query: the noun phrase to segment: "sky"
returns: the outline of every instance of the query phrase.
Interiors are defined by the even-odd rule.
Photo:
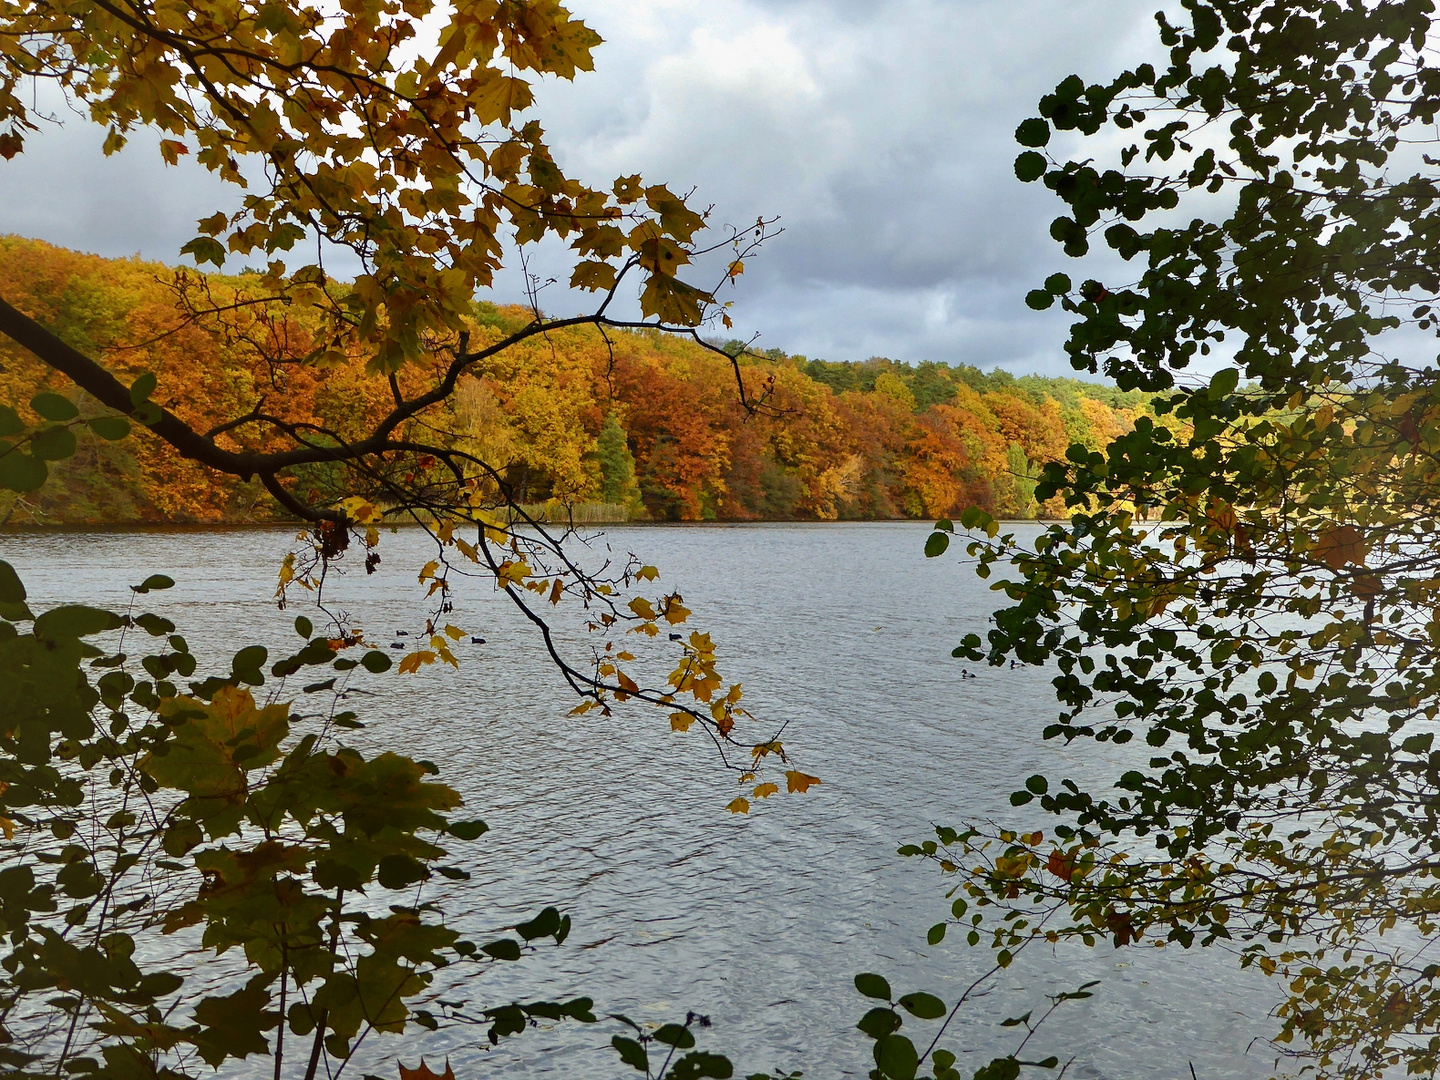
[[[1063,205],[1039,184],[1023,185],[1013,177],[1014,127],[1033,113],[1039,97],[1072,72],[1095,82],[1159,54],[1151,0],[571,0],[569,6],[605,38],[592,73],[542,86],[536,109],[563,168],[584,181],[607,185],[612,177],[637,172],[712,207],[716,225],[778,216],[782,229],[727,294],[738,338],[759,334],[755,347],[834,360],[861,360],[877,355],[1052,375],[1071,374],[1061,347],[1067,324],[1062,314],[1032,312],[1022,303],[1025,292],[1068,262],[1047,232]],[[102,131],[78,116],[28,139],[24,154],[0,165],[0,233],[16,233],[107,256],[139,255],[173,264],[198,219],[234,202],[233,193],[185,158],[177,168],[162,165],[153,138],[137,138],[118,156],[102,156]],[[583,311],[586,299],[551,286],[540,299],[549,315]],[[513,272],[498,279],[492,300],[521,300],[521,277]],[[547,255],[532,267],[547,276]]]

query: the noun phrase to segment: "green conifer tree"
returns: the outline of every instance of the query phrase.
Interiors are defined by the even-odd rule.
[[[598,451],[603,481],[602,495],[604,503],[621,504],[634,508],[639,503],[639,491],[636,479],[635,460],[629,448],[625,430],[616,414],[612,411],[606,418],[598,437]]]

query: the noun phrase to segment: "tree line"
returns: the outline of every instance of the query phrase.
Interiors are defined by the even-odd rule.
[[[712,349],[653,331],[575,327],[555,330],[498,354],[460,380],[443,420],[452,440],[493,464],[518,502],[607,503],[648,521],[933,518],[973,505],[1010,519],[1064,516],[1063,500],[1034,498],[1042,467],[1062,460],[1072,442],[1098,450],[1151,412],[1148,395],[1100,384],[877,357],[859,362],[831,362],[772,350],[751,354],[739,340],[721,344],[766,404],[752,416],[737,398],[731,366]],[[338,351],[320,365],[298,363],[316,346],[315,320],[264,299],[256,274],[206,276],[136,259],[104,259],[13,236],[0,238],[0,295],[78,350],[102,356],[129,381],[148,371],[176,390],[163,403],[201,431],[258,407],[328,432],[354,433],[376,423],[391,399],[385,377],[366,371],[363,355]],[[258,480],[216,473],[140,431],[135,439],[111,442],[83,434],[75,457],[50,464],[51,482],[35,492],[0,494],[0,517],[13,524],[260,521],[286,516]],[[3,340],[0,388],[8,401],[25,402],[41,385],[69,395],[84,409],[85,397],[12,341]],[[525,307],[477,303],[468,321],[473,342],[498,341],[534,319]],[[296,479],[315,498],[340,485],[332,467],[314,465]],[[249,445],[239,432],[226,432],[223,441]]]

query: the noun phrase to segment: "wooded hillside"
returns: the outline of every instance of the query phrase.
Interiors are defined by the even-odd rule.
[[[1044,462],[1061,459],[1071,441],[1099,450],[1149,408],[1145,395],[1090,383],[873,358],[859,363],[812,360],[775,350],[741,360],[747,387],[774,385],[761,414],[746,418],[727,360],[690,341],[644,332],[601,334],[589,327],[551,333],[496,355],[478,377],[467,375],[448,406],[447,428],[498,468],[523,502],[627,503],[633,516],[652,520],[934,518],[974,504],[999,517],[1026,518],[1062,512],[1034,500],[1035,478]],[[0,237],[0,295],[127,381],[149,370],[159,378],[154,398],[201,431],[254,407],[322,433],[358,431],[377,417],[391,397],[388,383],[345,354],[329,352],[290,314],[250,302],[246,275],[209,277],[135,259],[108,260],[17,237]],[[117,444],[85,438],[76,457],[52,465],[52,481],[34,495],[0,494],[0,519],[9,524],[263,521],[285,516],[258,484],[215,474],[174,454],[143,429]],[[20,348],[0,341],[0,399],[21,409],[39,387],[76,394]],[[525,308],[483,305],[476,311],[473,342],[500,337],[530,321]],[[328,480],[318,469],[300,480],[323,494]]]

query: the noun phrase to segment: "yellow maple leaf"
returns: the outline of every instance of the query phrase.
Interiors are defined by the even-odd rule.
[[[766,798],[778,792],[779,789],[777,784],[767,782],[754,788],[752,795],[758,798]]]
[[[743,797],[738,797],[727,804],[726,809],[733,813],[748,813],[750,806],[748,800]]]
[[[399,673],[408,674],[417,671],[421,666],[435,662],[437,655],[427,650],[421,650],[403,657],[398,666]]]
[[[810,786],[822,783],[819,777],[808,775],[796,770],[790,770],[785,773],[787,780],[787,785],[789,793],[804,793]]]

